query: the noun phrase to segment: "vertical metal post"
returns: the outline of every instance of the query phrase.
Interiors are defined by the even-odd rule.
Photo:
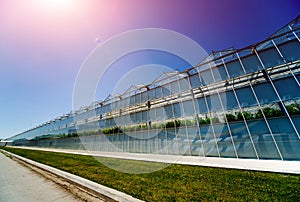
[[[243,110],[240,104],[237,94],[233,85],[235,84],[233,82],[232,88],[234,95],[238,105],[240,111],[245,125],[247,131],[251,142],[255,153],[258,160],[259,158],[259,156],[253,140],[250,130],[246,121],[245,117],[243,113]],[[230,77],[227,66],[225,63],[224,59],[222,57],[222,62],[223,64],[228,78],[230,78]]]
[[[298,80],[291,69],[290,68],[288,64],[286,63],[288,63],[277,46],[273,39],[271,40],[273,44],[280,56],[283,60],[284,62],[287,66],[292,75],[297,83],[300,88],[299,80],[298,82]]]
[[[219,157],[221,157],[217,141],[215,132],[214,127],[212,123],[212,121],[210,121],[210,125],[213,133],[213,136],[214,138],[217,151]],[[207,100],[206,96],[205,96],[203,92],[203,97],[207,108],[208,114],[210,114],[211,117],[211,114]],[[198,72],[199,80],[202,81],[200,74],[200,72]],[[201,90],[201,86],[199,89]],[[207,86],[206,87],[208,90]]]
[[[205,157],[204,149],[203,144],[202,137],[200,129],[199,117],[198,116],[196,108],[196,103],[195,105],[196,101],[195,96],[193,91],[191,82],[190,77],[190,73],[188,72],[186,72],[187,76],[188,83],[189,85],[190,91],[192,98],[192,103],[194,111],[194,115],[196,119],[196,123],[198,130],[200,139],[200,143],[202,148],[202,155]],[[200,156],[200,152],[199,150],[199,154]]]
[[[189,140],[188,131],[186,122],[186,118],[185,120],[185,129],[186,137],[188,141],[187,140],[189,149],[189,154],[191,157],[191,146]],[[178,77],[178,82],[179,92],[183,92],[181,90],[180,80]],[[179,104],[181,104],[181,108],[185,118],[185,112],[182,102]]]
[[[293,34],[297,39],[300,43],[300,39],[299,38],[293,30],[291,26],[290,25],[288,26],[290,30],[291,30]]]
[[[279,100],[282,105],[282,106],[290,121],[294,130],[296,133],[299,139],[300,139],[300,136],[297,129],[294,124],[293,121],[290,116],[280,96],[271,78],[267,72],[266,70],[266,72],[268,77],[268,81],[269,79],[271,86],[272,84],[272,87],[274,90]],[[256,54],[260,62],[264,69],[266,69],[261,59],[256,50],[255,48],[254,51]]]
[[[224,107],[220,94],[219,90],[217,88],[217,92],[219,100],[221,105],[225,120],[226,124],[231,140],[233,146],[234,152],[236,156],[237,159],[238,157],[238,155],[235,144],[233,140],[233,138],[230,127],[229,126],[229,125],[226,115]],[[214,75],[212,69],[211,63],[209,63],[210,71],[212,75],[214,81],[216,84],[216,80]]]
[[[255,91],[251,82],[251,81],[247,75],[247,79],[250,85],[251,90],[255,98],[259,108],[262,113],[264,119],[268,129],[270,133],[276,147],[277,151],[278,152],[281,159],[282,161],[283,159],[283,158],[276,142],[272,131],[267,119],[264,113],[262,108]],[[242,62],[240,57],[239,56],[238,52],[236,53],[240,63],[244,72],[244,74],[247,74],[245,70],[245,68]]]

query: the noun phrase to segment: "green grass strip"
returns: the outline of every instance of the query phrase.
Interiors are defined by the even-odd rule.
[[[119,172],[111,169],[103,165],[93,157],[89,156],[61,153],[10,148],[5,147],[4,149],[16,154],[33,160],[68,172],[83,177],[101,184],[126,193],[143,200],[150,201],[300,201],[300,175],[296,175],[242,170],[181,165],[171,165],[159,171],[145,174],[128,174]],[[112,159],[109,162],[117,164],[121,166],[128,166],[132,165],[144,167],[151,166],[158,166],[154,163],[128,160]],[[109,159],[107,158],[101,158],[101,162]]]

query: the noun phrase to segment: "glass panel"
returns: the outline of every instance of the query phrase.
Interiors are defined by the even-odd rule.
[[[155,97],[157,98],[161,98],[162,96],[161,87],[157,87],[156,89],[155,87]]]
[[[162,131],[158,132],[157,137],[158,135],[158,150],[159,154],[166,154],[168,153],[167,149],[167,145],[166,132],[165,130],[160,130]]]
[[[141,102],[146,102],[148,99],[147,91],[143,92],[142,91],[141,100],[142,98]]]
[[[205,156],[212,157],[219,157],[216,142],[216,140],[215,140],[213,131],[212,126],[208,125],[204,126],[202,125],[200,128],[201,135],[203,143],[204,150]]]
[[[280,150],[284,160],[299,160],[300,158],[300,141],[293,128],[288,118],[284,118],[283,117],[279,118],[269,119],[269,123],[273,133],[275,139]]]
[[[150,121],[152,121],[152,122],[157,120],[155,114],[155,109],[150,109],[149,113]]]
[[[194,155],[199,156],[200,149],[202,151],[202,148],[200,143],[200,139],[199,132],[197,127],[189,127],[187,131],[188,131],[188,140],[190,145],[191,151],[190,150],[191,155]],[[202,154],[202,152],[200,153]]]
[[[280,157],[276,148],[273,140],[270,133],[264,120],[254,120],[252,121],[247,121],[248,126],[254,143],[260,159],[280,159]]]
[[[250,87],[247,87],[239,89],[236,90],[237,96],[242,107],[247,107],[252,106],[257,104],[256,100]]]
[[[300,96],[300,89],[294,78],[295,77],[288,77],[290,78],[286,78],[274,81],[274,84],[279,94],[283,100],[289,100],[295,98],[299,98]]]
[[[151,138],[152,139],[148,139],[149,143],[149,147],[151,148],[149,148],[151,153],[153,153],[157,151],[157,142],[156,131],[149,131],[149,135]]]
[[[216,81],[217,82],[224,80],[227,80],[228,78],[226,71],[223,65],[220,66],[212,68],[213,73]]]
[[[177,81],[170,83],[171,93],[171,94],[175,94],[179,93],[179,90],[178,81]]]
[[[278,47],[286,61],[288,62],[293,61],[300,59],[300,45],[299,41],[295,40],[292,40],[287,43],[279,45],[278,46]]]
[[[125,107],[129,106],[130,101],[130,97],[128,97],[124,99]]]
[[[168,154],[174,155],[178,155],[178,147],[176,139],[175,130],[173,129],[168,129],[167,132],[167,148]]]
[[[162,93],[163,97],[171,95],[170,94],[170,88],[168,84],[163,86],[162,87]]]
[[[205,99],[202,97],[196,99],[196,104],[197,102],[198,107],[196,107],[196,109],[200,110],[196,112],[200,114],[206,113],[208,112],[207,109],[206,102],[205,104]]]
[[[229,157],[236,158],[235,151],[234,153],[234,148],[232,143],[232,139],[228,130],[228,129],[227,125],[223,124],[214,124],[214,129],[217,140],[217,142],[221,157]]]
[[[244,73],[241,65],[239,61],[236,60],[236,61],[228,63],[226,65],[230,78],[232,78],[243,75]]]
[[[275,93],[270,83],[264,83],[262,84],[258,84],[253,86],[255,92],[259,101],[262,105],[265,104],[279,100]]]
[[[142,112],[138,112],[137,114],[136,112],[136,123],[141,123],[142,119]]]
[[[271,67],[276,66],[283,63],[283,59],[280,56],[277,50],[276,50],[274,46],[273,48],[258,52],[258,56],[259,55],[261,59],[264,64],[265,68],[267,68]]]
[[[173,109],[172,104],[164,106],[166,117],[168,119],[174,118],[173,117],[173,111],[172,107]]]
[[[133,132],[129,135],[131,136],[128,136],[128,145],[129,149],[128,147],[129,152],[134,152],[134,140],[135,140],[133,136],[135,136],[135,132]]]
[[[173,104],[174,112],[174,117],[177,117],[175,118],[180,117],[181,117],[181,108],[179,103],[175,103]]]
[[[245,124],[242,122],[238,123],[229,123],[230,128],[236,148],[238,155],[239,158],[252,158],[256,159],[257,158],[255,154],[255,152],[247,131],[246,128]]]
[[[155,98],[155,90],[153,89],[149,91],[148,92],[149,96],[149,100],[154,100]]]
[[[118,101],[116,101],[112,103],[111,106],[112,106],[112,110],[116,110],[120,109],[120,102]]]
[[[135,104],[135,95],[131,96],[130,97],[129,100],[130,98],[129,102],[129,106],[131,106]]]
[[[219,98],[217,94],[215,94],[207,96],[207,101],[210,112],[213,112],[222,111],[221,103],[220,102]]]
[[[123,99],[121,100],[120,101],[120,108],[124,108],[125,106],[125,100]]]
[[[197,72],[196,74],[195,74],[191,76],[190,77],[190,81],[192,88],[195,88],[201,86],[199,75]]]
[[[135,95],[135,104],[140,104],[141,102],[141,93],[139,93]]]
[[[142,121],[143,123],[147,123],[148,121],[148,112],[147,111],[143,111],[142,114]]]
[[[184,78],[183,78],[179,80],[180,88],[181,91],[186,91],[190,89],[190,85],[188,81],[188,79]]]
[[[245,69],[246,73],[250,73],[258,71],[262,69],[262,67],[257,57],[255,56],[257,55],[252,54],[252,55],[242,58],[241,60]]]
[[[182,155],[186,155],[189,154],[190,150],[190,145],[188,140],[186,131],[185,127],[180,127],[177,134],[178,149],[180,154]]]
[[[223,103],[224,109],[225,110],[230,110],[236,108],[238,108],[238,104],[237,102],[234,94],[233,91],[226,91],[228,92],[224,92],[220,93],[220,96]]]
[[[204,85],[208,85],[213,83],[214,82],[213,79],[210,69],[200,72],[201,79]]]
[[[194,114],[195,113],[194,111],[193,104],[191,100],[186,101],[182,102],[185,116],[190,116]]]
[[[156,120],[165,120],[165,116],[166,118],[165,114],[164,109],[160,107],[159,107],[157,108],[156,109]]]
[[[136,114],[137,113],[131,113],[130,116],[130,118],[133,123],[137,123]]]

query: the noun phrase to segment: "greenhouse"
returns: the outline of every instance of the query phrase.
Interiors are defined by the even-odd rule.
[[[121,95],[108,97],[103,101],[94,102],[90,105],[61,116],[7,139],[12,145],[77,149],[87,148],[91,150],[107,152],[125,152],[143,154],[175,155],[226,158],[279,160],[300,161],[300,155],[300,15],[292,21],[268,38],[260,42],[238,50],[233,48],[213,52],[197,65],[181,72],[177,71],[164,73],[151,83],[144,85],[133,86]]]

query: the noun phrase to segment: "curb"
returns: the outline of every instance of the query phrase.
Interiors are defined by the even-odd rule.
[[[9,152],[4,150],[0,150],[3,152],[7,154],[24,162],[33,166],[49,172],[62,178],[74,184],[76,184],[80,186],[97,194],[102,195],[116,201],[125,202],[142,202],[142,200],[133,197],[127,194],[99,184],[86,179],[66,172],[34,161],[25,158]]]

